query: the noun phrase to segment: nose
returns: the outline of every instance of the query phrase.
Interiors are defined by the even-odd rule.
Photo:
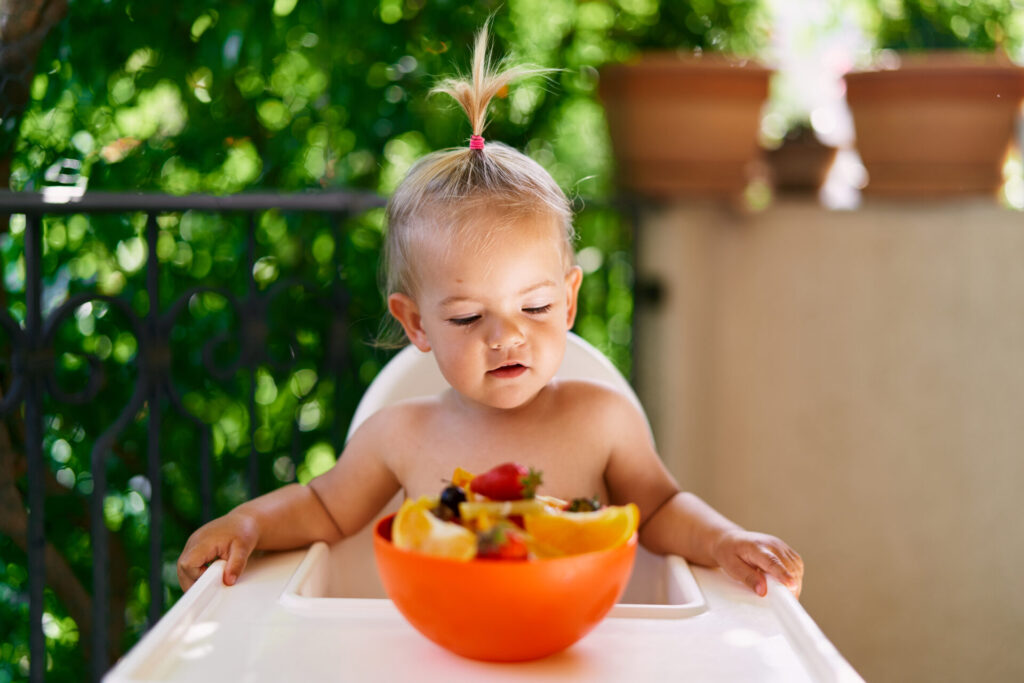
[[[500,317],[495,317],[488,331],[486,342],[490,348],[496,350],[512,348],[521,345],[525,338],[521,329],[514,321]]]

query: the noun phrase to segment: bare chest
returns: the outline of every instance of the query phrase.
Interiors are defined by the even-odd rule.
[[[402,435],[402,449],[396,470],[408,496],[438,495],[457,466],[478,474],[504,462],[516,462],[541,471],[543,480],[537,492],[567,499],[597,495],[607,502],[604,472],[608,457],[607,447],[587,432],[585,425],[543,423],[526,425],[506,425],[490,428],[438,426],[414,434]]]

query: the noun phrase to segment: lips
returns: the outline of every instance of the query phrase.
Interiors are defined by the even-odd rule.
[[[527,367],[518,363],[508,363],[497,368],[490,370],[487,374],[493,377],[504,379],[509,379],[517,377],[524,373],[527,369]]]

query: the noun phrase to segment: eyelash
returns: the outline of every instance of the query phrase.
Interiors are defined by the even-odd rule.
[[[467,326],[472,324],[480,319],[480,315],[474,315],[461,318],[454,318],[447,320],[452,324],[458,326]],[[533,315],[540,315],[548,312],[552,308],[551,304],[547,304],[542,306],[525,308],[523,310],[525,313]]]

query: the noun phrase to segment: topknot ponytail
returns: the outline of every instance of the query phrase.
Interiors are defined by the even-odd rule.
[[[471,76],[467,78],[448,78],[441,81],[430,92],[449,94],[461,107],[469,119],[473,135],[481,136],[486,124],[486,113],[490,101],[512,82],[524,76],[547,73],[551,69],[522,65],[508,65],[505,59],[493,65],[488,48],[488,25],[484,24],[475,38]]]
[[[447,93],[458,102],[471,123],[473,148],[466,146],[430,153],[416,162],[391,196],[386,212],[387,230],[383,253],[382,284],[386,296],[398,292],[414,296],[417,289],[417,263],[423,257],[415,250],[418,244],[468,238],[483,244],[495,238],[486,223],[475,219],[484,210],[511,220],[528,216],[552,220],[561,229],[563,250],[568,264],[572,260],[574,236],[571,206],[563,191],[541,165],[521,152],[499,142],[491,142],[481,149],[487,109],[492,99],[513,81],[525,76],[545,73],[551,70],[533,66],[511,65],[506,59],[493,64],[488,51],[488,27],[486,23],[476,36],[471,75],[467,77],[443,79],[431,92]],[[400,328],[385,330],[379,342],[383,345],[397,345],[401,339]]]

